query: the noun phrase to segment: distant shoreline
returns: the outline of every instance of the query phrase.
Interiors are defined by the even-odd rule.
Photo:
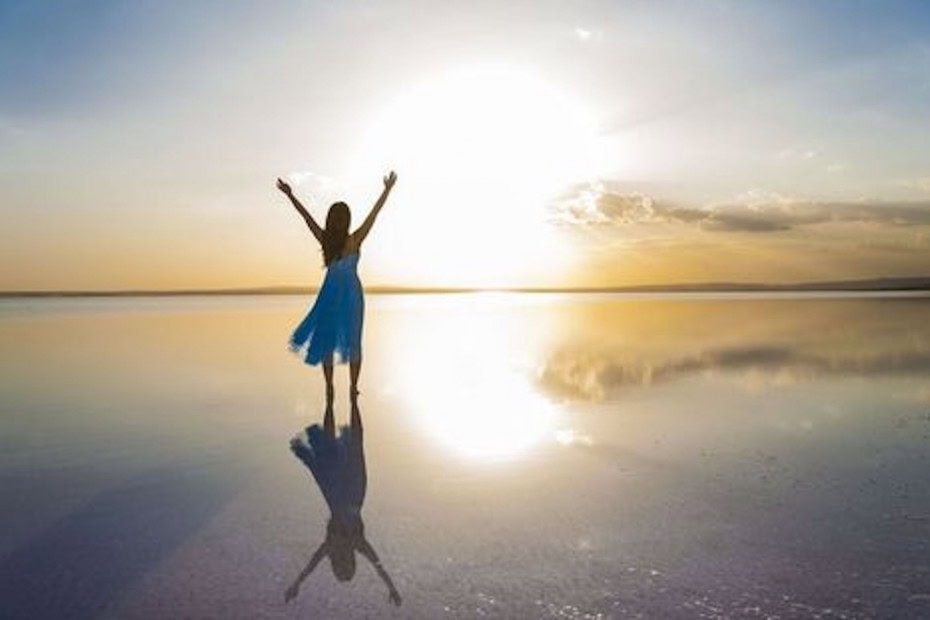
[[[404,287],[374,286],[366,288],[366,292],[372,294],[443,294],[493,292],[587,294],[594,293],[719,293],[814,292],[879,292],[930,291],[930,276],[910,278],[893,278],[800,283],[777,285],[773,284],[720,282],[710,283],[610,287],[432,287]],[[32,298],[85,297],[140,297],[278,295],[304,295],[315,294],[318,289],[311,287],[280,286],[212,289],[150,290],[81,290],[77,291],[41,290],[0,291],[0,298],[28,297]]]

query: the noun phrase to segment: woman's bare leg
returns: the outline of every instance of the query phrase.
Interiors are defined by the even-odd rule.
[[[367,472],[364,453],[364,441],[361,414],[357,402],[353,401],[351,408],[351,415],[350,420],[352,432],[356,439],[355,445],[358,452],[356,456],[360,465],[361,473],[361,481],[362,491],[361,496],[363,499],[367,488]]]
[[[353,432],[361,439],[363,430],[361,416],[357,402],[352,404],[350,418],[350,424]]]
[[[326,383],[326,404],[324,416],[324,432],[331,437],[335,437],[335,431],[333,405],[334,397],[333,374],[333,359],[331,355],[324,359],[322,363],[324,376]]]

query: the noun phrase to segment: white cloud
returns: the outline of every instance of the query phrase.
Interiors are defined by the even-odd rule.
[[[608,183],[598,182],[579,186],[552,207],[555,221],[560,223],[591,226],[672,223],[696,226],[710,231],[774,232],[827,223],[867,223],[898,226],[930,226],[930,200],[914,201],[823,201],[797,199],[758,190],[751,190],[726,203],[693,206],[661,199],[637,192],[626,192],[613,189]]]
[[[907,179],[901,179],[894,184],[911,189],[915,189],[923,192],[930,193],[930,176],[926,177],[922,177]]]
[[[287,173],[286,178],[291,182],[295,189],[299,189],[301,194],[305,195],[311,201],[321,204],[328,204],[337,200],[346,193],[341,183],[329,177],[307,170],[298,170]]]
[[[789,146],[780,150],[775,153],[775,157],[780,160],[791,161],[807,161],[819,158],[822,155],[819,149],[808,146]]]

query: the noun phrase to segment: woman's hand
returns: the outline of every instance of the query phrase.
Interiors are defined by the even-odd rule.
[[[288,183],[279,178],[278,177],[276,185],[277,189],[281,191],[285,194],[289,196],[293,193]]]
[[[383,182],[384,184],[385,190],[391,190],[397,180],[397,176],[395,172],[391,171],[388,175],[383,178]]]

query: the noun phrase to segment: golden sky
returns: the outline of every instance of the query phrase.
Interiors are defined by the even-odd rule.
[[[287,177],[320,221],[332,200],[346,199],[359,223],[380,192],[381,174],[396,168],[398,185],[363,251],[362,276],[366,284],[446,286],[590,286],[720,281],[780,282],[927,275],[930,256],[930,120],[925,103],[930,92],[930,9],[922,3],[851,7],[846,3],[741,3],[722,0],[716,3],[584,2],[365,3],[237,3],[155,4],[95,3],[93,7],[36,2],[0,8],[0,290],[206,288],[317,284],[322,260],[302,222],[273,187],[276,176]]]

